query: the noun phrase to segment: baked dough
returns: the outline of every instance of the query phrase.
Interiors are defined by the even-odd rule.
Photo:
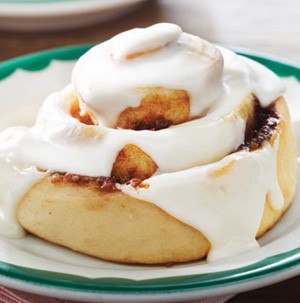
[[[65,177],[55,181],[52,176],[47,176],[35,185],[28,191],[20,202],[17,209],[17,217],[22,226],[29,232],[47,240],[70,248],[79,252],[106,260],[127,263],[155,264],[184,262],[201,259],[206,256],[210,248],[210,243],[200,232],[174,218],[155,205],[148,202],[135,199],[113,188],[101,190],[96,182],[69,182]],[[284,197],[284,207],[280,210],[274,210],[271,206],[268,196],[266,198],[265,207],[257,237],[261,236],[277,222],[289,206],[293,198],[296,185],[296,159],[294,142],[289,115],[284,99],[279,97],[274,104],[280,120],[269,141],[272,146],[279,135],[279,144],[277,158],[277,174],[279,185]],[[234,113],[249,120],[253,120],[253,98],[247,101]]]

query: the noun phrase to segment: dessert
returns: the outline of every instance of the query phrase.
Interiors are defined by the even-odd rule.
[[[62,91],[54,93],[45,100],[33,127],[16,127],[7,129],[0,134],[1,171],[3,178],[1,186],[2,197],[0,226],[2,235],[14,237],[25,235],[25,230],[46,240],[101,259],[125,263],[157,264],[193,261],[206,257],[210,260],[220,259],[258,246],[256,239],[273,227],[291,203],[296,188],[296,154],[288,110],[282,96],[283,86],[277,76],[258,63],[184,32],[177,25],[162,23],[143,29],[130,30],[94,47],[79,59],[73,71],[71,84]]]

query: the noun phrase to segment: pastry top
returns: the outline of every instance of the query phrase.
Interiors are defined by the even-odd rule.
[[[156,87],[162,87],[170,89],[178,89],[187,91],[190,98],[190,117],[197,117],[202,116],[204,112],[211,111],[219,101],[223,88],[221,78],[223,66],[223,60],[220,51],[211,44],[201,38],[181,32],[181,28],[173,24],[162,23],[143,29],[135,29],[124,32],[107,41],[93,48],[79,59],[73,72],[72,82],[78,95],[83,100],[96,116],[100,124],[110,127],[114,127],[121,112],[126,108],[138,106],[143,96],[143,88]]]
[[[110,176],[113,164],[119,151],[127,144],[135,144],[156,162],[158,173],[173,172],[217,161],[238,148],[244,142],[246,123],[246,119],[234,113],[248,94],[254,93],[262,106],[266,107],[282,94],[283,87],[278,77],[261,65],[250,60],[239,56],[228,50],[216,47],[197,37],[183,33],[178,26],[169,24],[159,24],[146,29],[132,30],[119,35],[106,42],[94,47],[79,59],[73,73],[73,83],[61,92],[55,93],[48,97],[40,111],[35,126],[30,129],[21,128],[7,130],[2,136],[4,143],[2,148],[5,158],[19,165],[33,165],[46,170],[59,171],[91,176]],[[125,108],[138,106],[146,89],[153,88],[158,89],[179,89],[187,92],[190,105],[190,113],[186,122],[156,131],[143,130],[139,131],[110,127]],[[78,97],[83,110],[92,113],[98,125],[85,125],[70,115],[70,108]],[[128,59],[128,54],[137,53],[154,47],[155,51]],[[141,48],[142,44],[139,40],[141,35],[146,46]],[[153,47],[149,46],[153,40],[157,41]],[[158,40],[153,39],[157,34]]]
[[[139,105],[143,96],[143,88],[154,87],[162,87],[170,89],[178,89],[187,91],[190,99],[190,118],[202,117],[219,107],[237,106],[235,102],[240,102],[247,92],[253,92],[264,106],[275,100],[281,92],[282,86],[274,75],[263,67],[238,56],[229,51],[219,48],[196,36],[182,32],[181,28],[174,24],[162,23],[143,29],[135,29],[124,32],[93,48],[79,59],[73,72],[72,81],[77,94],[98,119],[99,124],[109,127],[114,127],[121,112],[128,107],[135,107]],[[224,100],[229,95],[230,101]]]
[[[212,247],[209,258],[214,259],[235,253],[257,245],[255,237],[262,214],[266,195],[271,198],[271,203],[276,210],[283,206],[283,198],[276,178],[276,162],[280,119],[274,118],[275,126],[270,136],[260,144],[258,149],[250,152],[245,149],[238,150],[245,142],[247,124],[253,112],[254,102],[258,102],[260,108],[268,108],[282,93],[283,87],[278,77],[263,66],[223,48],[214,46],[206,41],[183,32],[178,26],[171,24],[158,24],[146,29],[136,29],[125,32],[93,48],[80,58],[74,69],[71,84],[62,91],[50,95],[45,101],[32,128],[18,127],[7,129],[0,136],[1,167],[13,167],[12,176],[18,175],[31,184],[48,173],[57,171],[92,177],[110,177],[118,154],[125,146],[132,145],[141,150],[154,161],[156,173],[145,179],[140,187],[129,182],[116,184],[117,188],[130,196],[156,204],[179,220],[192,226],[204,233],[211,243]],[[118,126],[118,121],[127,108],[137,108],[150,93],[156,96],[174,94],[188,104],[187,116],[180,122],[151,129],[136,130]],[[15,196],[4,203],[11,212],[7,217],[12,221],[14,208],[18,200]],[[72,113],[76,103],[80,103],[82,121]],[[2,185],[4,189],[11,187],[12,178]],[[220,230],[216,222],[225,221]],[[259,177],[259,182],[251,182]]]

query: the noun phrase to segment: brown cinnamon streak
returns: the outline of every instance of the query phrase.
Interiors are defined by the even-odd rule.
[[[262,145],[265,141],[269,141],[274,133],[274,132],[278,126],[280,121],[280,117],[275,107],[275,103],[270,104],[268,107],[262,107],[257,99],[255,102],[255,116],[254,125],[252,125],[250,130],[246,130],[245,143],[241,144],[238,150],[246,150],[253,151],[262,147]]]
[[[117,181],[116,181],[114,177],[95,177],[83,176],[74,174],[58,172],[55,172],[50,174],[50,179],[53,184],[64,183],[71,183],[75,185],[82,186],[90,186],[98,189],[102,191],[110,192],[118,190],[116,186]]]
[[[135,178],[130,180],[126,179],[122,179],[114,177],[92,177],[79,175],[75,174],[60,172],[54,172],[49,175],[50,180],[53,184],[66,183],[71,183],[75,185],[82,186],[89,186],[105,192],[111,192],[118,191],[116,184],[131,184],[136,188],[141,186],[142,180]]]
[[[158,118],[153,121],[147,123],[147,122],[140,120],[139,120],[134,123],[133,130],[151,130],[155,131],[167,128],[173,124],[172,121],[170,121],[166,119],[162,116],[159,116]]]

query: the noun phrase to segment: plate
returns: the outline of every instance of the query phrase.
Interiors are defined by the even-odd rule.
[[[169,302],[184,301],[215,296],[237,293],[281,281],[290,277],[300,274],[300,190],[298,190],[293,204],[277,225],[259,240],[261,247],[242,254],[211,263],[201,261],[167,267],[163,266],[138,266],[114,264],[78,254],[67,249],[59,247],[29,235],[25,239],[13,240],[0,238],[0,284],[33,293],[49,296],[54,295],[59,298],[97,302]],[[35,115],[44,98],[50,93],[62,89],[70,80],[70,75],[77,58],[87,51],[92,45],[85,45],[47,51],[0,63],[0,111],[10,113],[1,118],[0,129],[17,124],[29,125],[33,123]],[[299,67],[266,57],[243,53],[242,54],[263,64],[283,78],[288,88],[286,95],[291,107],[293,116],[299,114],[300,78],[300,71]],[[300,131],[299,125],[295,122],[295,128]]]
[[[146,0],[59,0],[0,0],[0,28],[15,30],[51,30],[75,28],[92,24],[106,21],[117,17],[128,12],[136,7],[137,5]]]

